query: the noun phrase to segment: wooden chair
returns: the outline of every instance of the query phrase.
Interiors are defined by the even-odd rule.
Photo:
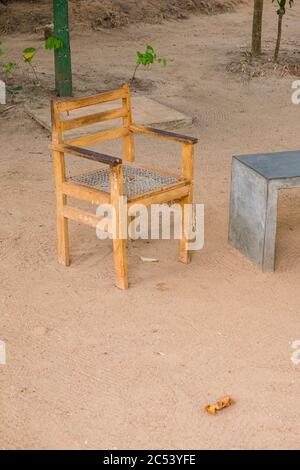
[[[57,222],[57,247],[59,260],[65,267],[69,265],[68,219],[71,219],[95,228],[100,219],[94,214],[67,205],[68,197],[98,205],[109,202],[115,209],[117,216],[117,225],[121,224],[119,206],[119,196],[128,196],[128,208],[134,204],[139,203],[146,205],[168,203],[178,199],[183,206],[193,201],[194,148],[197,139],[132,123],[130,92],[127,84],[121,88],[89,97],[52,100],[52,144],[49,146],[53,153],[56,190]],[[174,175],[162,170],[135,164],[134,137],[137,133],[170,140],[182,144],[182,166],[181,175]],[[128,282],[126,258],[126,240],[117,236],[113,241],[114,262],[117,288],[128,289]],[[77,177],[67,179],[65,172],[65,157],[68,154],[105,164],[96,171]],[[122,118],[123,125],[109,130],[104,130],[74,138],[65,140],[64,132],[101,122]],[[123,138],[124,146],[124,159],[100,153],[84,148],[93,144],[116,138]],[[87,107],[115,101],[121,100],[122,105],[117,108],[78,117],[72,117],[72,111]],[[190,259],[184,232],[180,241],[179,260],[187,264]]]

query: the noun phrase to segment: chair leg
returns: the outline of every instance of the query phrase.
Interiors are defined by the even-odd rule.
[[[126,249],[126,240],[115,239],[113,240],[114,260],[115,273],[116,283],[116,287],[123,290],[128,289],[128,276],[127,272]]]
[[[67,196],[62,193],[61,186],[65,179],[65,166],[64,155],[63,153],[54,151],[53,156],[54,169],[56,188],[56,199],[57,221],[57,250],[59,262],[65,266],[69,266],[70,262],[69,257],[69,248],[68,225],[68,220],[64,217],[63,213],[63,209],[67,202]],[[52,109],[52,113],[56,114],[56,110]],[[54,141],[56,141],[57,137],[54,131],[55,138]]]
[[[128,240],[132,240],[132,239],[130,235],[129,229],[130,225],[134,220],[136,218],[133,216],[129,216],[128,214],[127,219],[127,232]]]
[[[63,215],[63,207],[66,202],[65,198],[63,195],[61,202],[57,207],[57,250],[58,254],[59,262],[65,266],[70,266],[69,249],[69,243],[68,224],[68,220]]]
[[[128,288],[128,280],[126,256],[126,237],[124,231],[124,215],[120,205],[123,194],[123,179],[122,164],[110,168],[110,179],[111,199],[111,203],[114,210],[116,219],[115,228],[115,232],[113,235],[113,241],[114,261],[116,281],[116,286],[121,289],[124,290]],[[127,217],[126,213],[125,217]]]
[[[191,253],[188,249],[188,244],[189,240],[186,237],[185,233],[189,233],[189,229],[191,228],[192,222],[191,218],[190,217],[186,217],[186,213],[187,209],[185,207],[186,204],[191,204],[192,202],[192,197],[193,196],[189,195],[181,199],[182,215],[182,223],[181,238],[179,242],[179,261],[183,263],[187,264],[191,262]],[[189,226],[185,228],[185,222],[187,222]]]

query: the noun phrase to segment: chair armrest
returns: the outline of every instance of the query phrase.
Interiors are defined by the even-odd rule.
[[[99,153],[91,150],[78,147],[69,145],[59,144],[49,144],[49,148],[54,151],[71,154],[91,160],[110,165],[111,166],[116,166],[122,163],[122,158],[115,157],[108,155]]]
[[[198,140],[197,138],[187,136],[175,133],[157,129],[150,127],[140,126],[142,125],[131,124],[129,127],[130,131],[137,133],[141,133],[156,137],[164,138],[169,140],[176,141],[182,143],[195,144],[199,141]]]

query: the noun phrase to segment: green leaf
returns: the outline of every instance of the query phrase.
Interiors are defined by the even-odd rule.
[[[46,38],[45,44],[45,48],[49,50],[55,50],[59,49],[63,47],[63,41],[53,36],[52,36],[47,39]]]
[[[30,47],[23,50],[23,56],[24,62],[31,62],[36,54],[37,53],[37,49],[32,47]]]
[[[281,16],[285,15],[286,11],[287,1],[290,8],[292,8],[294,4],[294,0],[276,0],[279,7],[276,12],[279,16]],[[272,3],[275,3],[275,0],[272,0]]]
[[[146,53],[149,53],[154,54],[154,48],[152,46],[148,45],[146,47]]]

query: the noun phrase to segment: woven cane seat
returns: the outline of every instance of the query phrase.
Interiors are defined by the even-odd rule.
[[[164,186],[179,182],[179,178],[144,168],[130,166],[123,164],[123,187],[124,195],[129,198],[134,197],[155,189],[163,188]],[[94,188],[108,193],[110,192],[109,167],[105,167],[89,173],[73,177],[69,179],[70,182]]]

